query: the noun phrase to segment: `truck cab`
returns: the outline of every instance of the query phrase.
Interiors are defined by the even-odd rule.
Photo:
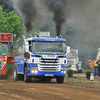
[[[30,82],[32,77],[41,78],[50,78],[48,79],[56,78],[58,84],[59,83],[63,83],[64,81],[64,76],[66,76],[66,65],[67,61],[66,59],[65,44],[66,40],[61,38],[45,38],[35,37],[33,38],[29,38],[25,40],[24,57],[15,57],[15,59],[17,63],[15,67],[14,74],[14,80],[18,80],[18,75],[23,74],[24,76],[24,81],[26,82]],[[19,59],[21,60],[18,60]]]

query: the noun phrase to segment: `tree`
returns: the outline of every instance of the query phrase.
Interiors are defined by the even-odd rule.
[[[16,48],[16,52],[17,52],[19,48],[23,43],[23,38],[22,37],[24,33],[22,21],[21,20],[17,13],[15,13],[12,11],[8,13],[4,12],[3,13],[3,9],[0,5],[0,32],[9,33],[13,33],[14,38],[13,39],[13,47],[18,47]]]
[[[33,37],[39,35],[40,31],[40,30],[35,29],[29,34],[32,35]]]
[[[13,6],[11,1],[9,0],[0,0],[0,6],[2,6],[4,12],[8,12],[7,13],[13,10]]]

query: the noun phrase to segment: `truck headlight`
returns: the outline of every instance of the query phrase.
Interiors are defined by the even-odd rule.
[[[30,67],[31,71],[31,73],[38,73],[38,68],[36,67]]]
[[[31,70],[31,73],[36,73],[34,74],[38,73],[38,70]]]
[[[35,71],[33,70],[30,71],[33,73],[35,73]]]
[[[35,70],[35,73],[38,73],[38,70]]]
[[[31,73],[33,73],[37,74],[38,72],[38,70],[31,70]]]

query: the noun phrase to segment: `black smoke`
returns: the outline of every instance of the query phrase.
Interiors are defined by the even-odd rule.
[[[35,4],[35,0],[14,0],[14,3],[15,7],[20,14],[22,18],[23,22],[24,20],[24,25],[26,29],[26,33],[28,33],[34,28],[33,23],[36,17],[37,13]]]
[[[66,18],[65,14],[66,16],[65,11],[67,14],[65,7],[66,9],[67,1],[68,0],[43,0],[45,4],[45,6],[50,10],[48,11],[52,11],[54,15],[53,18],[53,19],[56,24],[56,35],[59,36],[61,32],[62,26],[63,22],[64,24],[66,20]]]

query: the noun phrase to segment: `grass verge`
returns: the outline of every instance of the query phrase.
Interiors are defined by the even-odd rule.
[[[94,81],[87,80],[87,78],[85,77],[78,77],[68,78],[66,75],[65,79],[69,81],[73,81],[78,82],[87,83],[100,84],[100,77],[96,76],[98,77],[94,77]]]

